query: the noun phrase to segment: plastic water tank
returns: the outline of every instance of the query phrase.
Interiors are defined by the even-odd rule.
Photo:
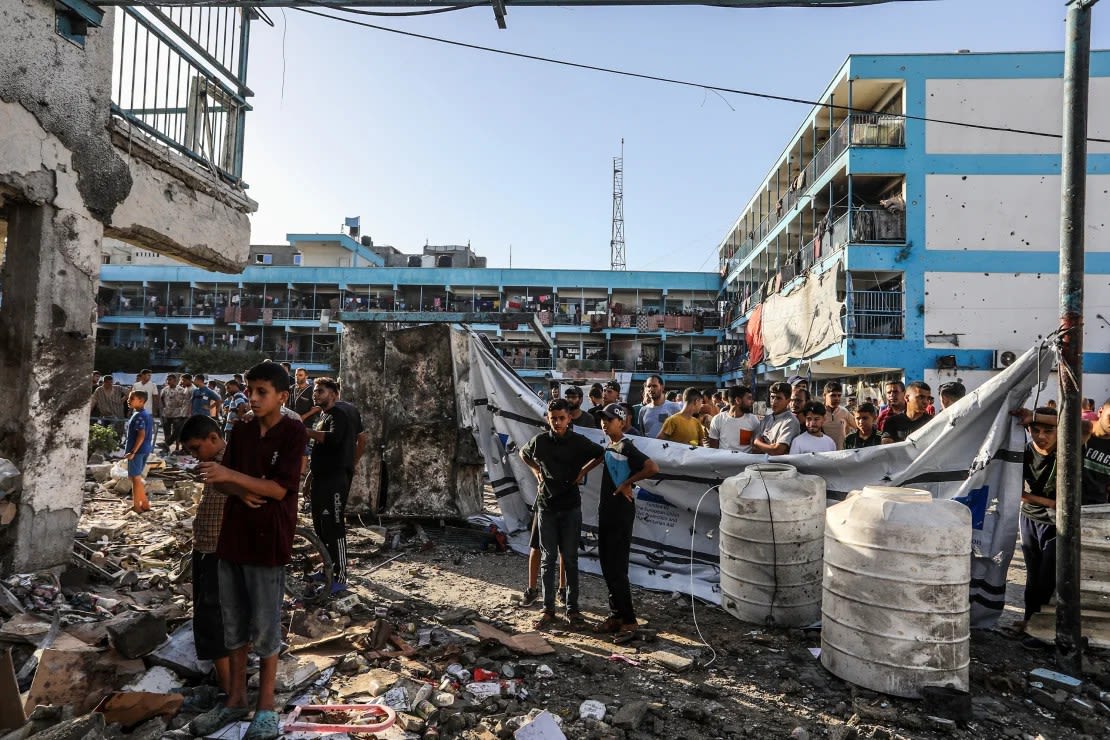
[[[923,686],[950,684],[966,692],[969,680],[971,510],[956,501],[934,499],[929,492],[905,488],[867,487],[827,510],[825,533],[821,663],[833,674],[856,685],[897,696],[919,697]]]
[[[752,464],[739,475],[724,480],[720,489],[721,518],[720,531],[720,576],[723,608],[742,620],[761,624],[770,622],[785,626],[804,626],[816,622],[820,615],[825,494],[825,481],[820,477],[800,474],[793,466],[784,464]]]

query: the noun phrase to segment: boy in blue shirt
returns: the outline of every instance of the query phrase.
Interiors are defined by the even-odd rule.
[[[142,477],[148,456],[152,450],[154,438],[154,428],[152,415],[145,409],[148,394],[144,391],[131,391],[128,397],[128,404],[133,412],[127,424],[127,433],[125,445],[128,474],[132,487],[132,510],[139,514],[151,509],[145,489],[145,483]]]
[[[595,458],[584,467],[583,474],[600,464],[604,463],[598,511],[598,556],[609,593],[610,616],[595,630],[601,633],[633,632],[638,626],[632,599],[628,572],[636,510],[634,486],[639,481],[659,475],[659,466],[637,448],[623,430],[629,416],[624,404],[610,403],[600,411],[603,429],[610,442],[602,457]]]

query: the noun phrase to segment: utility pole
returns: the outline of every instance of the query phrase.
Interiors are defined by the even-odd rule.
[[[1057,557],[1056,659],[1060,669],[1074,676],[1082,675],[1082,655],[1080,531],[1082,495],[1082,449],[1081,420],[1085,204],[1087,160],[1087,130],[1091,33],[1091,8],[1098,0],[1069,0],[1067,14],[1064,65],[1063,118],[1061,168],[1062,177],[1059,281],[1061,352],[1059,373],[1060,393],[1057,458]]]
[[[613,159],[613,192],[612,215],[611,250],[611,271],[623,271],[627,269],[624,233],[623,202],[623,149],[624,141],[622,137],[621,142],[621,155]]]

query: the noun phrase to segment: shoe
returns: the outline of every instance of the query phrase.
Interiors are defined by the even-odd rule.
[[[246,707],[229,707],[221,705],[207,711],[193,719],[187,728],[197,737],[205,737],[221,729],[229,724],[242,720],[248,715],[249,711]]]
[[[566,616],[568,622],[575,627],[582,627],[587,625],[587,620],[581,612],[577,610],[568,610]]]
[[[600,634],[615,634],[621,630],[622,622],[620,618],[616,616],[611,616],[596,627],[594,631]]]
[[[569,591],[568,587],[564,586],[564,587],[558,589],[557,596],[558,603],[566,606],[568,598]]]
[[[1027,635],[1019,641],[1023,648],[1033,651],[1043,650],[1053,647],[1050,643],[1044,641],[1030,635]]]
[[[331,587],[331,595],[335,596],[348,592],[348,587],[346,583],[334,582]]]
[[[327,579],[326,575],[319,571],[314,571],[306,577],[305,581],[312,583],[324,583]]]
[[[522,598],[521,605],[526,607],[530,606],[536,602],[540,595],[539,589],[534,587],[529,587],[524,590]]]
[[[638,621],[634,620],[630,622],[624,622],[620,624],[619,632],[623,634],[628,633],[635,633],[639,628]]]
[[[544,611],[538,619],[533,624],[534,629],[539,630],[549,628],[557,624],[559,620],[554,611]]]
[[[277,740],[280,736],[278,714],[272,710],[257,710],[246,732],[243,736],[243,740]]]

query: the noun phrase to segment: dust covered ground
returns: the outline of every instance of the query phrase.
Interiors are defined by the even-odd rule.
[[[994,738],[1107,738],[1110,672],[1105,652],[1092,653],[1084,686],[1072,692],[1030,679],[1030,670],[1054,667],[1050,650],[1026,648],[1005,626],[1019,617],[1024,572],[1019,559],[1012,568],[1007,610],[1000,629],[972,633],[971,721],[952,721],[942,708],[857,689],[827,673],[811,650],[820,646],[819,632],[744,624],[713,605],[696,604],[697,632],[690,600],[682,595],[633,590],[644,633],[630,644],[564,624],[522,644],[513,641],[530,632],[540,609],[519,604],[526,576],[526,557],[490,549],[481,529],[451,523],[384,521],[362,517],[349,520],[350,594],[315,605],[289,599],[285,606],[288,648],[279,665],[278,700],[287,703],[380,703],[397,708],[399,722],[382,733],[352,732],[331,737],[507,739],[544,710],[558,717],[567,738]],[[186,564],[198,486],[187,477],[169,469],[152,489],[153,511],[142,516],[127,512],[129,497],[90,474],[79,532],[79,549],[116,581],[107,584],[90,566],[73,568],[52,585],[47,576],[17,577],[4,581],[28,613],[11,619],[21,636],[47,634],[54,615],[61,615],[65,657],[92,648],[95,664],[126,666],[131,675],[93,675],[29,687],[33,702],[49,706],[18,737],[190,737],[188,721],[218,700],[213,689],[181,660],[152,660],[159,650],[187,635],[192,595]],[[92,704],[123,686],[185,695],[173,712],[128,725],[90,713]],[[138,614],[156,615],[166,623],[130,661],[119,661],[117,640],[107,627],[131,621]],[[598,576],[582,575],[581,608],[596,625],[608,612],[604,583]],[[37,638],[16,645],[16,670],[27,662]],[[227,728],[209,737],[236,738],[244,726]],[[583,703],[593,700],[593,716],[583,717]],[[496,513],[493,496],[486,496],[490,513]],[[72,727],[77,734],[57,734],[61,727]]]

